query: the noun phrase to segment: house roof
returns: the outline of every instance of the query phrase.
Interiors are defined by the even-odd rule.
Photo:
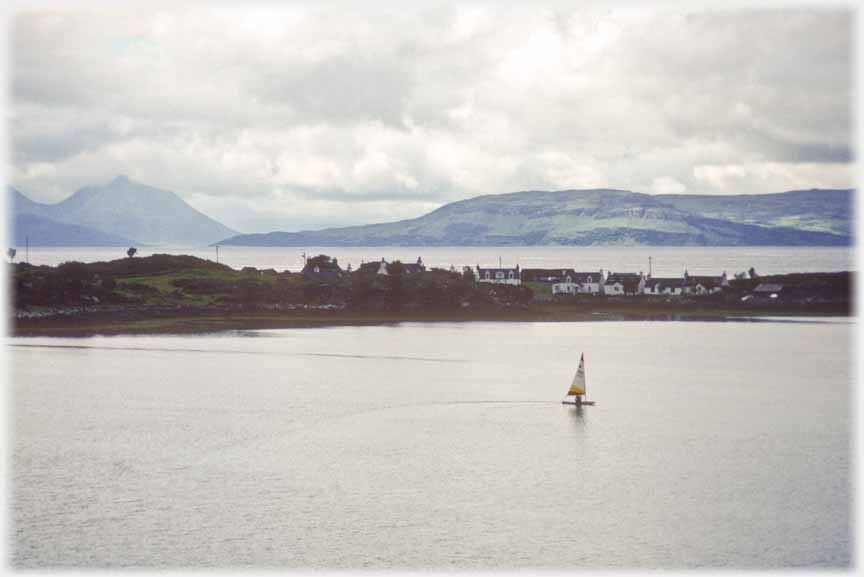
[[[654,287],[659,285],[662,288],[682,288],[687,285],[683,278],[669,278],[654,277],[646,279],[645,284],[648,287]]]
[[[407,273],[412,274],[421,272],[425,271],[425,266],[421,263],[403,263],[404,271]]]
[[[538,281],[564,281],[568,275],[572,277],[576,274],[575,270],[563,268],[555,269],[525,268],[527,269],[521,269],[521,276],[522,280],[527,282]]]
[[[607,276],[604,285],[621,284],[625,291],[630,292],[634,292],[638,290],[639,284],[642,278],[638,273],[611,273]]]
[[[314,259],[309,259],[302,270],[304,278],[321,282],[328,282],[338,280],[341,276],[343,272],[335,261],[324,262],[320,262]],[[316,271],[316,266],[318,270]]]
[[[601,282],[602,278],[602,274],[599,270],[595,272],[573,272],[573,283],[582,283],[593,282],[597,283]]]
[[[518,265],[514,268],[485,268],[477,267],[477,270],[483,273],[488,272],[492,273],[501,272],[507,273],[511,272],[518,273],[519,269]]]
[[[371,261],[373,262],[363,263],[359,266],[357,270],[362,272],[374,274],[378,272],[383,261]]]
[[[623,284],[629,282],[637,282],[637,283],[641,280],[641,276],[637,273],[609,273],[606,280],[606,284],[611,284],[615,282],[619,282]]]
[[[723,281],[723,276],[699,276],[687,275],[688,282],[692,285],[700,284],[705,287],[713,287],[720,286]]]

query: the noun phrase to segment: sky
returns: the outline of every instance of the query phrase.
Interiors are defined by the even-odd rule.
[[[8,181],[38,202],[58,202],[82,186],[104,184],[120,173],[145,184],[174,191],[194,207],[241,232],[291,231],[414,218],[449,202],[479,195],[531,190],[614,188],[647,193],[750,194],[809,188],[845,188],[855,186],[853,93],[854,19],[850,7],[797,4],[727,9],[701,4],[591,4],[542,2],[526,3],[352,3],[163,3],[156,5],[19,4],[10,16]]]

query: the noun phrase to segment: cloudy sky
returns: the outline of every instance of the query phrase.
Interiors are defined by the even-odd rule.
[[[720,11],[706,5],[599,5],[452,3],[367,6],[312,2],[286,4],[163,4],[157,8],[74,5],[18,7],[11,16],[9,181],[36,201],[56,203],[82,186],[107,182],[117,174],[178,193],[193,206],[243,232],[304,229],[394,220],[420,215],[444,203],[477,195],[523,190],[612,187],[650,193],[760,194],[801,188],[854,186],[852,77],[853,17],[849,8],[818,9],[797,5]]]

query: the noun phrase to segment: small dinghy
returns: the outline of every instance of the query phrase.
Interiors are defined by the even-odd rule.
[[[587,390],[585,372],[584,353],[582,353],[578,368],[565,398],[561,404],[567,404],[574,405],[578,407],[586,405],[594,405],[595,403],[591,401],[583,400]],[[575,398],[572,401],[567,399],[571,396]]]

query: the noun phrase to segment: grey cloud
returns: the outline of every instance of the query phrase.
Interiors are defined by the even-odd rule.
[[[850,10],[622,14],[610,10],[540,6],[449,5],[444,11],[405,6],[371,10],[294,4],[261,8],[263,16],[244,25],[245,8],[235,6],[229,15],[199,4],[152,13],[143,8],[106,11],[21,12],[13,17],[11,142],[13,184],[36,194],[106,181],[121,171],[143,182],[208,199],[207,208],[235,215],[247,209],[246,222],[257,222],[264,207],[281,214],[287,203],[303,203],[310,212],[323,201],[343,206],[383,207],[402,201],[416,207],[477,195],[524,189],[610,186],[648,191],[658,178],[681,183],[691,192],[723,192],[720,168],[693,176],[696,166],[784,164],[771,178],[741,178],[742,192],[768,192],[766,186],[797,186],[812,177],[811,187],[842,180],[852,158],[852,33]],[[331,224],[334,211],[303,214],[303,223]]]

